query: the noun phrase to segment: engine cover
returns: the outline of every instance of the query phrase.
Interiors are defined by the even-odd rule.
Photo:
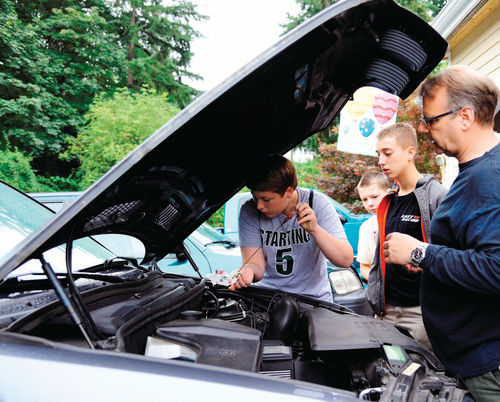
[[[262,349],[261,332],[255,329],[219,319],[203,319],[195,321],[187,320],[175,320],[158,327],[155,335],[160,338],[188,346],[197,352],[196,362],[212,365],[226,367],[248,371],[258,372],[261,362]]]

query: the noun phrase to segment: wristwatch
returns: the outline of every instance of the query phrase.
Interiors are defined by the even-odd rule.
[[[428,243],[423,243],[423,244],[417,247],[411,251],[411,264],[415,267],[419,267],[421,262],[422,262],[425,257],[425,253],[426,249],[429,245]]]

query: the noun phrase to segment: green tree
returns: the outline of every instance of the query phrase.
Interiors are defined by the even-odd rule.
[[[70,146],[66,156],[71,157],[76,157],[81,163],[78,173],[82,180],[80,188],[84,189],[98,179],[113,166],[160,127],[179,112],[178,107],[168,102],[168,94],[159,94],[154,90],[143,88],[137,92],[133,92],[125,88],[119,90],[111,97],[104,94],[97,97],[91,105],[86,117],[89,122],[77,137],[69,139]]]
[[[113,14],[117,16],[115,23],[116,31],[120,38],[122,48],[127,50],[127,65],[126,86],[132,89],[137,89],[146,84],[160,92],[168,92],[171,100],[182,108],[192,101],[197,92],[190,87],[182,83],[182,77],[200,78],[187,70],[192,57],[191,41],[200,35],[190,25],[190,21],[197,21],[207,18],[198,13],[195,6],[191,1],[181,0],[167,4],[160,0],[113,0]]]
[[[38,39],[34,26],[24,25],[18,18],[10,2],[3,2],[4,6],[0,20],[0,52],[1,56],[0,73],[0,132],[2,133],[4,150],[8,150],[11,145],[18,148],[27,155],[42,152],[45,147],[43,136],[50,136],[59,131],[59,127],[62,121],[68,118],[65,108],[57,110],[52,107],[61,101],[42,84],[47,72],[45,67],[49,62],[40,51],[41,43]],[[55,144],[53,150],[57,155],[58,149]]]
[[[43,1],[37,2],[4,2],[9,7],[3,8],[0,20],[0,52],[1,56],[0,73],[0,131],[7,137],[9,145],[29,157],[32,166],[44,176],[60,175],[65,177],[73,165],[59,161],[58,156],[66,147],[66,137],[75,135],[84,123],[83,116],[94,95],[112,87],[125,60],[117,44],[117,37],[106,32],[107,22],[100,15],[97,7],[80,9],[79,3],[68,1],[55,2]],[[76,6],[63,8],[64,4]]]
[[[127,71],[134,73],[133,88],[138,89],[145,83],[161,92],[168,91],[169,99],[182,107],[192,100],[195,91],[182,83],[181,77],[191,75],[187,69],[191,58],[190,41],[198,34],[188,25],[193,19],[200,18],[192,3],[181,0],[164,7],[159,0],[0,0],[0,149],[9,150],[17,149],[29,158],[33,168],[42,176],[40,180],[55,189],[72,187],[77,179],[74,173],[79,161],[69,158],[58,158],[67,148],[68,138],[75,137],[86,123],[85,114],[95,95],[101,93],[112,94],[115,89],[126,85]],[[126,23],[134,6],[137,13],[136,23],[132,26]],[[131,53],[134,58],[126,60]]]
[[[81,10],[73,6],[62,8],[55,8],[44,18],[37,21],[38,29],[38,35],[43,39],[45,47],[44,51],[52,64],[52,79],[51,84],[56,92],[81,114],[85,113],[95,94],[110,90],[119,84],[118,77],[125,72],[125,57],[122,50],[117,44],[118,36],[110,32],[111,26],[102,15],[102,11],[97,7]]]

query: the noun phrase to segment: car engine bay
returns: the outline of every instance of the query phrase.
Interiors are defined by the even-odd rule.
[[[204,280],[138,269],[127,264],[113,263],[106,267],[99,267],[73,274],[82,303],[94,349],[130,353],[164,360],[176,360],[240,370],[293,381],[298,380],[353,392],[363,400],[382,400],[395,393],[401,398],[390,400],[463,401],[464,392],[456,388],[456,382],[446,375],[434,355],[390,324],[373,318],[338,310],[337,306],[296,295],[290,295],[273,290],[252,287],[234,292]],[[18,280],[15,293],[13,284],[3,283],[0,302],[0,325],[3,331],[30,335],[45,340],[89,348],[47,281]],[[411,391],[417,383],[418,395]],[[63,277],[61,283],[67,285]]]

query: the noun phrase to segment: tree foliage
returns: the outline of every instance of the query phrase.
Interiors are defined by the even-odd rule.
[[[192,101],[196,91],[186,85],[182,84],[182,77],[200,78],[187,70],[192,56],[190,45],[192,40],[200,35],[189,25],[192,20],[198,21],[206,18],[197,13],[194,4],[189,1],[180,0],[175,4],[165,5],[165,1],[155,0],[114,0],[112,4],[112,11],[116,18],[114,22],[116,30],[120,38],[122,48],[127,50],[127,67],[126,86],[132,89],[138,89],[144,85],[148,85],[160,92],[169,92],[170,100],[183,107]]]
[[[182,77],[192,75],[188,70],[191,57],[190,43],[198,34],[188,25],[192,21],[201,18],[192,2],[185,0],[170,0],[167,6],[159,0],[0,0],[0,150],[21,152],[29,160],[32,167],[43,177],[39,180],[54,189],[74,187],[78,177],[74,171],[79,165],[78,159],[58,157],[68,148],[68,139],[73,138],[81,131],[87,122],[85,115],[95,96],[99,94],[109,95],[126,85],[128,71],[134,74],[132,89],[138,90],[144,84],[168,94],[169,100],[183,107],[192,100],[196,91],[182,83]],[[129,20],[133,9],[138,12],[135,25]],[[135,46],[131,53],[129,47],[131,43]]]
[[[12,6],[7,19],[0,22],[0,50],[2,54],[2,63],[0,67],[0,130],[7,136],[9,144],[31,158],[33,167],[47,175],[62,174],[67,166],[58,162],[58,155],[64,150],[67,137],[76,134],[84,122],[83,117],[94,95],[113,86],[114,79],[119,72],[121,55],[114,43],[117,38],[106,33],[106,22],[95,7],[84,11],[69,7],[46,10],[41,7],[31,14],[27,3],[17,14]]]
[[[84,189],[98,179],[108,170],[166,122],[178,113],[179,109],[174,105],[168,102],[168,94],[159,94],[154,90],[143,88],[137,92],[133,92],[125,88],[118,90],[111,98],[104,95],[98,96],[91,105],[86,117],[89,122],[77,137],[69,140],[70,145],[67,157],[75,157],[82,162],[78,172],[82,179],[81,186]]]

